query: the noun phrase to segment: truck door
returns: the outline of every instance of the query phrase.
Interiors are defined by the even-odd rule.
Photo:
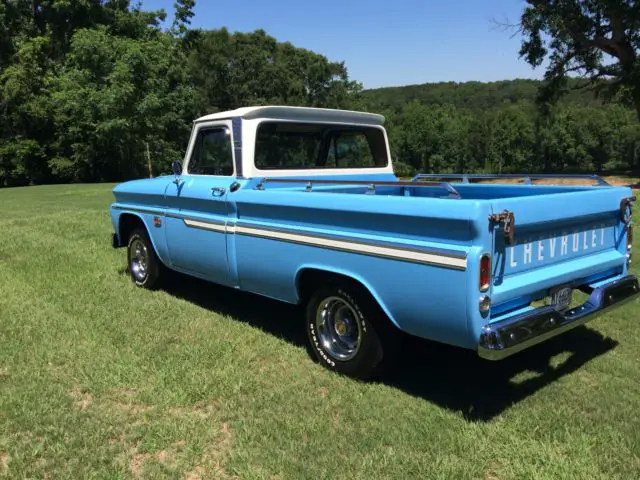
[[[229,268],[227,246],[227,234],[234,223],[235,209],[228,199],[229,187],[234,179],[234,168],[231,126],[229,121],[219,121],[196,126],[187,156],[188,163],[184,168],[183,173],[166,191],[167,212],[166,217],[166,234],[168,251],[172,265],[178,269],[201,276],[213,282],[225,285],[235,285]]]

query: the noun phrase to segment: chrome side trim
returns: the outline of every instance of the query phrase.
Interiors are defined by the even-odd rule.
[[[422,253],[426,253],[463,260],[467,258],[467,253],[443,248],[431,247],[426,247],[422,248],[407,246],[403,244],[394,243],[386,241],[369,241],[365,239],[351,237],[346,235],[331,235],[313,232],[306,232],[298,230],[293,230],[275,227],[253,226],[243,223],[239,223],[235,227],[251,228],[267,232],[272,232],[276,234],[297,234],[325,240],[338,241],[342,241],[359,245],[371,245],[412,252]],[[229,226],[229,233],[235,233],[234,226]]]
[[[235,226],[235,234],[255,236],[301,244],[357,253],[377,256],[399,260],[445,267],[461,270],[465,270],[467,266],[467,259],[439,254],[392,247],[386,247],[370,243],[340,240],[323,237],[263,229],[241,226]]]
[[[561,313],[551,306],[546,306],[491,324],[485,325],[481,334],[477,351],[480,357],[490,360],[500,360],[586,323],[613,309],[615,309],[632,300],[640,297],[640,288],[637,277],[630,275],[595,288],[591,293],[587,301],[582,305]]]
[[[113,205],[113,209],[132,212],[160,215],[165,215],[165,210],[151,207],[130,207],[119,205]]]
[[[183,222],[189,227],[196,228],[214,231],[222,233],[227,233],[227,229],[225,225],[220,223],[207,222],[185,218],[184,217]]]

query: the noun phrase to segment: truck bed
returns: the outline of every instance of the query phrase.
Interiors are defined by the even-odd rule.
[[[388,178],[316,179],[276,178],[237,198],[239,222],[296,232],[313,232],[319,236],[433,252],[443,251],[466,257],[466,274],[435,266],[423,270],[407,264],[381,261],[371,288],[376,291],[378,282],[385,291],[379,297],[394,296],[394,304],[388,308],[389,315],[407,332],[452,343],[453,318],[466,318],[467,323],[457,325],[459,329],[469,328],[471,343],[477,339],[482,325],[490,324],[529,307],[531,303],[548,296],[553,288],[568,284],[578,287],[618,278],[627,272],[625,230],[620,211],[621,200],[631,195],[630,188],[609,186],[445,183],[441,182],[402,182]],[[491,254],[492,278],[488,294],[492,300],[491,313],[485,318],[477,310],[478,289],[476,279],[480,255]],[[515,242],[507,245],[501,227],[491,224],[490,217],[506,210],[515,216]],[[403,296],[416,290],[416,284],[421,285],[426,297],[413,299],[411,305],[421,304],[423,314],[405,309]],[[337,271],[359,260],[352,255],[343,257],[336,266]],[[277,296],[258,276],[252,279],[256,288]],[[443,292],[442,285],[457,286],[455,290]],[[239,251],[250,251],[249,245],[239,244]],[[388,276],[393,276],[393,288],[389,287]],[[307,254],[310,260],[316,253],[310,250]],[[427,292],[438,292],[432,298]]]

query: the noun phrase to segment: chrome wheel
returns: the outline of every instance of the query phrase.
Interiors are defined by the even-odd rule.
[[[130,245],[129,254],[129,261],[131,273],[137,281],[142,282],[147,276],[149,257],[147,247],[141,238],[135,238]]]
[[[353,307],[343,299],[339,297],[329,297],[322,301],[318,306],[315,323],[320,342],[328,354],[337,360],[346,361],[355,357],[360,347],[361,338],[362,334],[360,324],[357,319],[357,314]]]

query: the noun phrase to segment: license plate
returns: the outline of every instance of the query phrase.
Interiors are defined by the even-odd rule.
[[[556,309],[561,310],[568,308],[571,305],[573,289],[570,287],[561,287],[551,291],[551,305],[555,307]]]

